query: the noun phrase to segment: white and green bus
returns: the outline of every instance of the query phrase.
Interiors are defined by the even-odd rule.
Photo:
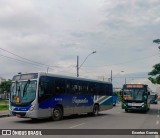
[[[125,84],[124,86],[123,84],[122,99],[122,109],[126,109],[124,110],[127,112],[131,110],[136,110],[143,111],[145,112],[149,110],[150,106],[150,95],[151,91],[148,86],[149,85],[141,84]]]

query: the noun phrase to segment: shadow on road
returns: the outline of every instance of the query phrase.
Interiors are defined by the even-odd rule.
[[[50,118],[42,119],[34,119],[34,120],[26,118],[28,119],[24,120],[24,118],[22,121],[20,117],[18,121],[16,119],[15,123],[22,123],[33,124],[37,124],[49,122],[61,122],[59,121],[54,121]],[[76,119],[91,118],[95,118],[107,116],[110,116],[110,114],[104,114],[102,113],[97,116],[91,116],[87,114],[76,115],[72,115],[63,117],[63,120],[60,121],[68,120],[72,120],[75,119],[76,121]]]
[[[157,115],[158,111],[158,109],[152,109],[151,107],[151,109],[146,112],[147,111],[142,111],[134,110],[130,110],[127,112],[125,113],[133,113],[142,114],[153,115]]]

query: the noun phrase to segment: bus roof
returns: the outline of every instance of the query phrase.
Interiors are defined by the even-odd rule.
[[[39,72],[40,75],[43,76],[48,76],[61,78],[72,79],[77,80],[90,81],[100,83],[106,83],[104,84],[108,83],[106,84],[111,84],[113,83],[101,81],[92,79],[89,79],[78,77],[69,76],[65,75],[55,74],[43,72]]]
[[[42,72],[36,72],[32,73],[27,73],[14,75],[13,79],[15,76],[22,76],[20,75],[24,76],[22,75],[33,74],[39,74],[39,76],[48,76],[61,78],[70,79],[78,80],[89,81],[99,83],[111,84],[113,83],[107,82],[96,80],[89,79],[78,77],[76,77],[64,75],[57,74]],[[14,79],[13,81],[15,81]]]

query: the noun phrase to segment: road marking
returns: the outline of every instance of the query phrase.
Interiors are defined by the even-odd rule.
[[[155,138],[159,138],[159,135],[155,135]]]
[[[80,124],[79,124],[69,127],[70,128],[74,128],[85,124],[86,123],[82,123]]]
[[[159,120],[157,120],[156,123],[157,126],[159,124]]]

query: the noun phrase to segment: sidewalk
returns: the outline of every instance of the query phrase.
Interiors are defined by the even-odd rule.
[[[0,119],[1,117],[5,117],[9,116],[9,111],[7,110],[0,110]]]

